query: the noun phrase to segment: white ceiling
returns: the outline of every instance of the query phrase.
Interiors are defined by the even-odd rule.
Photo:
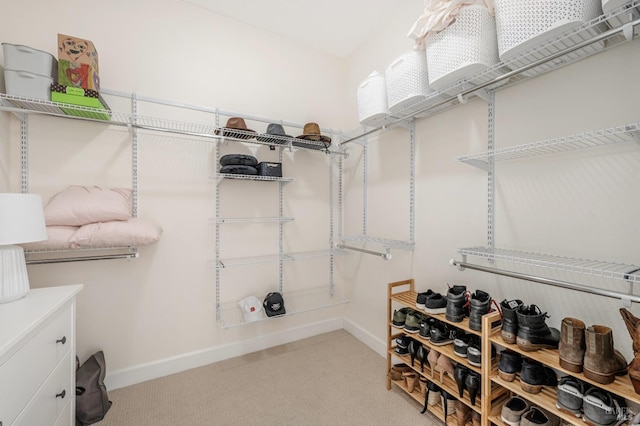
[[[226,0],[183,0],[184,2],[205,8],[214,12],[301,42],[320,51],[341,57],[347,57],[362,43],[371,37],[379,26],[384,24],[397,5],[397,0]]]

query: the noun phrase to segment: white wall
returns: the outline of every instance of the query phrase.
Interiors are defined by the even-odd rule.
[[[343,266],[352,300],[346,314],[346,322],[368,338],[371,345],[383,353],[387,317],[379,315],[386,310],[387,283],[413,277],[418,291],[430,289],[444,293],[448,284],[466,284],[470,290],[480,289],[490,292],[496,301],[517,298],[537,304],[551,316],[546,323],[558,328],[563,317],[579,317],[588,324],[602,324],[613,328],[616,345],[630,360],[631,341],[618,312],[623,303],[613,299],[470,271],[460,272],[447,264],[451,258],[461,259],[455,249],[487,245],[487,175],[481,170],[455,161],[455,157],[487,150],[487,104],[480,100],[476,100],[417,123],[416,218],[416,250],[411,253],[396,250],[389,262],[367,255],[352,254]],[[637,144],[630,142],[621,145],[503,163],[496,165],[495,247],[638,265],[640,201],[637,186],[639,176],[640,154]],[[496,93],[495,145],[501,147],[560,137],[638,121],[637,99],[640,91],[637,78],[640,67],[640,44],[636,41]],[[402,129],[381,133],[369,146],[369,235],[405,240],[408,227],[407,207],[401,203],[408,189],[408,133]],[[412,48],[412,41],[406,35],[412,23],[423,10],[417,1],[402,4],[390,26],[350,58],[348,73],[352,129],[357,126],[356,87],[373,69],[383,72],[392,59]],[[362,147],[353,145],[345,174],[352,177],[346,195],[346,234],[362,232]],[[626,284],[566,273],[551,274],[536,268],[522,268],[506,263],[489,264],[469,257],[470,262],[623,291],[628,290]],[[638,307],[634,304],[632,311],[639,316]]]
[[[274,345],[342,326],[342,306],[221,331],[216,324],[214,271],[207,265],[215,257],[214,227],[216,183],[209,178],[215,170],[214,144],[207,140],[139,132],[139,217],[159,223],[165,231],[158,243],[140,249],[140,259],[40,265],[28,267],[32,287],[85,283],[78,299],[78,354],[82,360],[98,349],[105,350],[112,388],[196,365]],[[109,1],[76,1],[62,5],[34,0],[17,2],[1,0],[0,41],[26,45],[55,54],[58,32],[92,40],[98,50],[102,88],[126,92],[296,123],[316,122],[326,129],[341,129],[346,123],[341,107],[345,98],[343,61],[308,49],[294,42],[176,0]],[[29,116],[30,191],[42,193],[44,200],[71,184],[118,186],[131,186],[131,136],[126,129],[37,116]],[[283,154],[284,174],[298,179],[285,187],[285,214],[298,220],[285,226],[285,250],[316,250],[328,248],[329,159],[320,152],[287,152]],[[278,216],[277,183],[224,182],[220,185],[223,216]],[[233,225],[223,227],[223,257],[277,253],[276,225],[266,224],[251,228]],[[223,273],[220,298],[223,303],[253,294],[262,299],[267,291],[277,290],[277,268],[254,267]],[[0,183],[5,180],[12,191],[19,191],[19,120],[7,113],[2,115]],[[328,261],[309,260],[285,269],[285,290],[328,285]],[[138,114],[213,125],[214,114],[185,113],[176,109],[154,109],[143,103]],[[252,153],[261,160],[278,161],[277,152],[225,143],[220,152]],[[266,123],[248,122],[249,127],[261,133],[266,129]],[[302,133],[300,128],[287,128],[294,137]]]

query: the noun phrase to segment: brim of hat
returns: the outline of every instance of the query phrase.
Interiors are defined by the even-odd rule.
[[[229,128],[225,127],[224,129],[216,129],[215,134],[224,136],[225,137],[231,137],[239,139],[249,139],[254,138],[257,132],[253,130],[249,129],[239,129]]]
[[[284,138],[292,139],[293,137],[289,135],[278,135],[262,134],[256,137],[258,141],[271,143],[274,144],[285,144],[289,141]]]
[[[327,136],[323,135],[309,134],[304,134],[296,137],[299,139],[312,140],[316,141],[320,141],[320,140],[327,143],[331,143],[331,138]]]
[[[286,313],[284,306],[279,309],[280,310],[274,311],[270,311],[269,309],[265,309],[265,312],[268,317],[283,315]]]

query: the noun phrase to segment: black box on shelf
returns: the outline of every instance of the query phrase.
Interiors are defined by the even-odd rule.
[[[282,163],[270,162],[259,162],[256,167],[260,176],[265,176],[282,177]]]

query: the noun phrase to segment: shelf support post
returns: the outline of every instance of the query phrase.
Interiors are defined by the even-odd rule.
[[[363,226],[363,236],[367,236],[367,218],[368,204],[367,200],[368,182],[368,145],[366,135],[363,140]]]
[[[28,114],[23,114],[21,121],[21,141],[20,139],[21,147],[21,193],[28,193],[29,189],[28,174]]]
[[[136,126],[138,123],[137,112],[137,96],[134,92],[131,97],[131,105],[133,126],[131,130],[132,134],[132,150],[131,154],[132,156],[132,216],[137,218],[138,212],[138,176],[137,172],[138,168],[138,139]]]
[[[494,234],[495,210],[494,191],[495,187],[494,174],[495,170],[494,157],[490,155],[487,162],[487,198],[487,246],[494,248]],[[487,142],[489,151],[494,151],[494,127],[495,105],[495,92],[488,92],[488,133]]]

